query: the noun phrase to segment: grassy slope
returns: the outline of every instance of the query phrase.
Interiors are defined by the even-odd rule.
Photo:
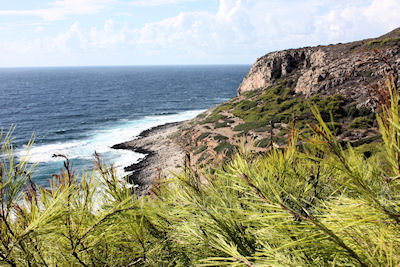
[[[215,157],[223,158],[224,154],[231,155],[241,142],[247,142],[250,150],[258,152],[263,152],[272,145],[279,147],[285,146],[287,142],[287,134],[293,125],[302,131],[305,136],[311,132],[306,123],[313,123],[313,117],[310,111],[310,105],[316,105],[321,112],[323,119],[329,122],[329,126],[336,136],[343,142],[349,142],[368,154],[376,150],[375,141],[381,139],[377,132],[377,125],[374,114],[366,108],[358,108],[353,99],[345,98],[340,95],[330,95],[329,91],[322,91],[320,95],[314,95],[307,99],[300,95],[294,94],[295,79],[300,72],[295,72],[274,80],[275,86],[260,90],[246,92],[242,95],[234,98],[200,115],[189,123],[181,133],[178,139],[184,147],[191,151],[195,163],[199,166],[204,166],[212,162]],[[396,29],[376,39],[370,39],[343,44],[324,46],[327,53],[334,57],[350,57],[363,58],[367,52],[372,53],[372,49],[384,51],[397,48],[400,43],[400,29]],[[364,82],[372,84],[381,78],[382,73],[373,73],[367,64],[362,64],[351,70],[356,74],[365,78]],[[385,53],[378,52],[376,57],[384,61],[382,57]],[[363,88],[360,92],[369,88]]]
[[[307,124],[316,122],[309,107],[315,105],[320,110],[322,118],[327,121],[330,128],[339,139],[357,146],[372,142],[378,139],[376,125],[375,116],[368,108],[359,108],[340,95],[322,97],[315,95],[309,98],[294,94],[293,89],[285,84],[284,80],[277,86],[262,90],[246,92],[242,96],[236,97],[216,107],[210,111],[201,114],[184,128],[179,136],[183,145],[192,152],[198,165],[210,163],[215,155],[231,154],[246,137],[249,149],[258,152],[264,151],[273,144],[279,147],[286,146],[288,138],[287,134],[293,125],[302,132],[303,137],[309,135],[311,131]]]

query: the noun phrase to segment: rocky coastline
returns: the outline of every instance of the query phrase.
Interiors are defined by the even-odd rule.
[[[400,27],[389,33],[374,39],[369,39],[348,43],[324,46],[308,47],[272,52],[257,59],[239,86],[237,96],[200,114],[188,123],[171,123],[155,127],[142,132],[137,139],[113,146],[116,149],[128,149],[147,155],[144,159],[124,169],[132,173],[128,176],[131,183],[137,185],[140,193],[146,193],[157,178],[170,175],[180,169],[184,161],[186,150],[193,167],[204,168],[224,159],[234,153],[244,143],[249,151],[261,153],[273,147],[279,148],[285,146],[293,125],[304,134],[313,133],[307,125],[316,118],[309,107],[315,104],[325,122],[330,122],[330,128],[340,141],[348,143],[369,155],[374,148],[374,142],[381,140],[374,114],[376,96],[372,89],[391,71],[400,69]],[[397,70],[393,75],[398,77]]]
[[[112,146],[113,149],[124,149],[147,155],[143,159],[124,168],[129,173],[128,178],[128,182],[136,186],[136,191],[139,196],[147,193],[158,177],[172,177],[174,172],[175,173],[179,172],[183,164],[185,155],[184,151],[171,137],[179,128],[184,122],[174,122],[153,127],[142,132],[133,140]]]

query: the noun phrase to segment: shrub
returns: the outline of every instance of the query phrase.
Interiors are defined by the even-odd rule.
[[[244,97],[248,98],[252,98],[260,94],[261,93],[260,90],[254,90],[252,91],[247,91],[242,94]]]
[[[260,147],[264,148],[268,146],[270,143],[270,139],[268,138],[263,138],[263,139],[256,141],[255,144],[256,147]]]
[[[206,145],[204,145],[202,146],[192,154],[196,155],[203,152],[204,151],[209,147]]]
[[[199,163],[203,161],[208,158],[209,158],[209,155],[206,151],[204,154],[203,152],[197,161],[197,163]]]
[[[372,47],[377,46],[394,45],[400,43],[400,37],[389,37],[382,40],[377,39],[369,41],[367,44],[367,46]]]
[[[198,119],[201,119],[205,117],[206,115],[204,112],[199,114],[195,117]]]
[[[222,112],[223,111],[227,111],[231,109],[235,106],[235,100],[228,100],[228,101],[219,105],[213,112],[214,114],[218,114]]]
[[[210,132],[203,132],[205,133],[201,133],[196,139],[196,141],[200,141],[207,137],[212,133]]]
[[[214,124],[214,128],[216,129],[220,128],[229,127],[229,125],[227,121],[223,121],[225,122],[217,122]]]
[[[234,131],[239,131],[248,132],[248,131],[257,129],[262,127],[266,127],[268,124],[268,123],[261,121],[253,121],[249,122],[246,122],[238,125],[233,128]]]
[[[218,134],[219,135],[214,136],[214,140],[219,141],[224,141],[228,139],[228,137]]]
[[[224,153],[228,156],[232,155],[235,149],[235,146],[227,142],[220,142],[217,147],[214,148],[214,151],[218,153]]]
[[[205,117],[207,118],[200,123],[200,124],[213,123],[218,121],[219,120],[226,119],[227,117],[223,115],[219,114],[211,113],[213,114],[211,114],[207,117]]]
[[[364,129],[372,127],[374,122],[374,119],[370,117],[364,116],[362,117],[358,117],[353,120],[350,124],[350,127],[353,128],[360,129]]]

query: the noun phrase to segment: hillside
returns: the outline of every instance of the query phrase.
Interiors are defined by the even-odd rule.
[[[272,146],[281,147],[287,143],[287,134],[293,125],[302,131],[304,137],[312,130],[306,125],[314,119],[309,106],[315,104],[337,137],[344,142],[349,142],[354,146],[363,146],[359,148],[370,155],[373,146],[364,145],[379,139],[375,118],[372,86],[382,79],[390,66],[397,70],[400,66],[400,28],[378,38],[359,41],[343,44],[292,49],[269,53],[256,61],[238,88],[238,96],[212,109],[201,114],[181,127],[181,131],[176,135],[176,139],[187,150],[191,152],[192,162],[198,166],[204,166],[213,161],[215,157],[223,158],[233,152],[243,141],[251,151],[260,152]]]

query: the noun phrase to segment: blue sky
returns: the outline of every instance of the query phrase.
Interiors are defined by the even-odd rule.
[[[289,48],[351,41],[378,36],[400,26],[400,0],[220,0],[36,0],[0,1],[0,67],[27,66],[70,66],[93,65],[144,65],[207,64],[251,64],[259,57],[269,52]]]

